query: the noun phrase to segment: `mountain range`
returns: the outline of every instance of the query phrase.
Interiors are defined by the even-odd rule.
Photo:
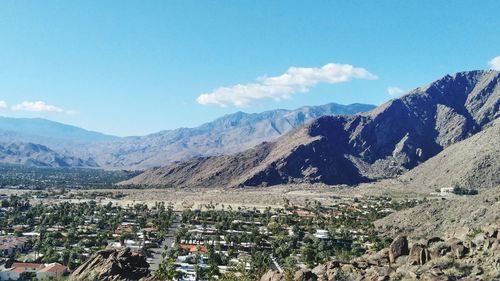
[[[91,159],[83,159],[58,153],[47,147],[39,144],[29,143],[20,143],[0,144],[0,163],[5,164],[15,164],[39,167],[80,167],[82,168],[95,167],[99,166]]]
[[[116,137],[96,132],[90,131],[74,126],[39,118],[17,118],[1,117],[0,115],[0,139],[4,142],[8,141],[15,142],[42,142],[47,144],[54,143],[52,144],[69,143],[83,144],[107,140],[116,139]]]
[[[327,105],[302,107],[295,110],[276,110],[250,114],[241,112],[224,116],[214,121],[206,123],[196,128],[185,128],[163,131],[145,136],[122,138],[103,134],[43,119],[9,118],[0,116],[0,141],[7,147],[0,158],[0,163],[26,163],[30,165],[49,167],[56,166],[97,167],[111,169],[135,169],[139,170],[159,166],[163,166],[178,161],[182,161],[195,157],[218,155],[238,152],[251,147],[261,142],[273,140],[295,128],[322,116],[341,114],[352,114],[373,109],[372,105],[361,104],[341,105],[333,103]],[[76,159],[59,164],[52,159],[64,159]],[[26,149],[38,146],[45,149],[38,149],[35,153]]]
[[[325,116],[288,133],[275,141],[262,143],[248,150],[230,155],[197,158],[155,169],[151,169],[123,184],[175,186],[180,187],[227,187],[266,186],[297,183],[356,184],[392,177],[402,174],[429,160],[429,164],[421,167],[422,172],[407,176],[407,180],[417,179],[428,182],[433,180],[423,178],[434,175],[448,175],[448,181],[474,182],[475,169],[489,177],[484,184],[488,187],[499,183],[499,149],[498,126],[495,122],[499,115],[500,100],[499,71],[468,71],[445,76],[426,86],[417,88],[400,98],[394,99],[368,112],[353,115]],[[425,175],[426,171],[433,172]]]

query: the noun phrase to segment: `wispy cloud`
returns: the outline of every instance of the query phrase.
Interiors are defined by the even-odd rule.
[[[318,68],[294,67],[290,67],[287,72],[279,76],[258,78],[256,83],[243,84],[239,84],[232,86],[216,88],[213,92],[202,94],[197,98],[197,102],[203,105],[217,105],[223,107],[230,105],[239,107],[246,106],[258,100],[272,99],[277,101],[290,98],[293,94],[308,92],[311,88],[320,83],[335,84],[349,81],[353,79],[360,79],[373,80],[378,78],[376,75],[372,74],[365,69],[352,66],[348,64],[338,64],[330,63]]]
[[[31,101],[25,101],[21,103],[13,106],[12,105],[12,110],[17,111],[21,111],[42,112],[48,112],[63,113],[67,113],[70,111],[66,111],[59,107],[52,105],[46,104],[45,102],[41,101],[29,102]]]
[[[404,92],[403,90],[398,87],[394,86],[389,86],[387,89],[388,94],[392,96],[398,96]]]
[[[498,56],[492,59],[488,62],[489,65],[492,70],[496,70],[500,71],[500,56]]]
[[[4,109],[8,107],[7,103],[5,101],[1,100],[0,101],[0,109]]]

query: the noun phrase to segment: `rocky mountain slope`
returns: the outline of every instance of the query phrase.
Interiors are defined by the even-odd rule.
[[[87,167],[98,167],[97,163],[91,159],[84,159],[72,156],[59,154],[60,153],[54,151],[47,147],[42,145],[30,143],[7,143],[1,144],[0,142],[0,163],[7,164],[14,164],[41,167]]]
[[[430,237],[421,241],[409,241],[406,236],[399,236],[395,238],[389,247],[377,252],[368,253],[359,258],[348,261],[332,261],[325,264],[321,264],[312,269],[302,269],[296,272],[292,278],[285,278],[285,274],[270,270],[259,280],[264,281],[283,281],[292,279],[298,281],[354,280],[433,280],[437,281],[460,280],[498,280],[500,276],[500,238],[498,225],[496,228],[488,228],[472,234],[468,239],[451,238],[446,240],[439,237]]]
[[[228,115],[195,128],[186,128],[164,131],[140,137],[127,137],[121,138],[88,131],[76,127],[41,119],[29,119],[0,117],[0,142],[27,142],[40,144],[48,147],[62,155],[74,155],[85,159],[89,158],[94,160],[100,167],[114,169],[144,169],[168,164],[178,161],[186,160],[194,157],[226,154],[242,151],[264,141],[274,140],[287,132],[319,117],[327,115],[350,114],[371,110],[375,106],[362,104],[341,105],[333,103],[319,106],[308,106],[293,110],[275,110],[251,114],[240,112]]]
[[[392,100],[369,112],[348,116],[332,116],[322,117],[307,125],[291,132],[275,141],[261,144],[249,150],[229,156],[200,158],[148,171],[123,184],[205,187],[262,186],[303,182],[314,183],[319,182],[329,184],[355,184],[395,176],[407,171],[441,152],[442,150],[475,134],[490,126],[499,115],[500,99],[500,73],[496,71],[469,71],[446,76],[424,87],[417,88],[401,98]]]
[[[165,131],[141,137],[129,137],[96,144],[86,147],[88,155],[95,158],[101,166],[112,168],[122,168],[141,169],[162,166],[178,161],[183,161],[195,157],[235,153],[252,147],[264,141],[273,140],[294,129],[321,116],[344,114],[353,114],[374,109],[372,105],[359,104],[343,105],[332,103],[327,105],[317,106],[308,106],[293,110],[275,110],[251,114],[240,112],[228,115],[195,128],[187,128]]]
[[[445,187],[457,186],[467,188],[472,188],[476,189],[500,186],[500,119],[496,119],[488,128],[465,140],[452,145],[448,147],[438,154],[412,170],[404,174],[400,179],[405,185],[416,186],[428,189],[429,191]]]
[[[465,238],[466,234],[472,230],[492,224],[500,224],[500,186],[483,191],[475,196],[458,196],[439,201],[433,200],[417,206],[413,208],[394,213],[376,222],[375,225],[379,231],[383,232],[391,236],[402,234],[415,238],[438,236]]]

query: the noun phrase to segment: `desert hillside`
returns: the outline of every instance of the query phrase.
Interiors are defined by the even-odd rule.
[[[322,117],[303,127],[293,131],[273,142],[261,144],[249,150],[228,156],[201,158],[150,170],[124,184],[172,186],[179,187],[221,187],[266,186],[282,184],[305,183],[346,184],[352,185],[396,176],[410,170],[438,154],[445,149],[474,135],[492,126],[492,122],[499,116],[500,98],[500,73],[496,71],[468,71],[446,76],[424,87],[417,88],[401,98],[392,100],[369,112],[347,116],[332,116]],[[468,151],[454,150],[456,159],[466,159]],[[486,141],[494,144],[495,138],[485,136],[477,141]],[[490,181],[485,185],[493,185]],[[489,164],[495,165],[496,161]]]

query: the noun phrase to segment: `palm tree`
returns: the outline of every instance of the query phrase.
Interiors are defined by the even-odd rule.
[[[178,274],[176,273],[175,260],[176,259],[170,258],[164,260],[157,271],[155,271],[155,278],[159,280],[174,280],[174,278],[178,279]]]

